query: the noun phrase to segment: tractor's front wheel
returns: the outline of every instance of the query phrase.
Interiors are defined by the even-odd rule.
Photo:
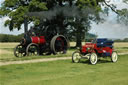
[[[14,55],[17,57],[22,57],[26,56],[25,47],[20,44],[16,46],[14,50]]]
[[[111,59],[112,62],[117,62],[118,58],[117,52],[113,51],[115,52],[112,52]]]
[[[79,51],[77,51],[73,53],[72,56],[72,62],[74,63],[78,63],[79,62],[81,57],[82,57]]]
[[[94,65],[97,63],[97,54],[96,53],[92,53],[90,56],[90,63]]]

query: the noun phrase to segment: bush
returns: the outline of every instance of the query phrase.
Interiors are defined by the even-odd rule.
[[[0,34],[0,42],[20,42],[22,38],[24,35],[25,34],[15,35],[4,34]]]
[[[128,42],[128,38],[126,38],[122,40],[120,39],[113,40],[116,42]]]

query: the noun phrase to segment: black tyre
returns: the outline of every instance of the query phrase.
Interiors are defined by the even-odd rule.
[[[97,63],[97,54],[95,53],[91,53],[90,58],[89,59],[91,64],[94,65]]]
[[[73,63],[77,63],[80,62],[81,57],[82,57],[79,51],[75,51],[72,55],[72,61]]]
[[[27,46],[26,51],[27,56],[32,56],[35,55],[33,56],[39,55],[39,48],[37,44],[31,43]]]
[[[14,55],[17,57],[22,57],[26,56],[26,54],[25,47],[20,44],[18,45],[14,48]]]
[[[52,54],[62,53],[66,53],[69,46],[69,43],[67,39],[62,35],[57,35],[53,37],[50,43],[50,47],[52,52],[54,53]]]
[[[113,51],[115,52],[112,52],[111,59],[112,62],[117,62],[118,58],[118,56],[117,52]]]

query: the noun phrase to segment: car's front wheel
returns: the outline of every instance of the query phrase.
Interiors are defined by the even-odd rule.
[[[78,63],[80,61],[81,55],[79,51],[77,51],[73,53],[72,56],[72,62],[74,63]]]

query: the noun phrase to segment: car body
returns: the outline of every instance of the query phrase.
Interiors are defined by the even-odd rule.
[[[80,62],[78,61],[82,58],[85,58],[90,59],[91,64],[96,64],[97,63],[97,59],[100,57],[104,57],[102,58],[107,57],[111,57],[111,60],[114,62],[118,61],[117,60],[117,56],[118,58],[117,52],[114,50],[113,45],[114,42],[111,40],[106,39],[108,38],[100,38],[92,40],[92,42],[84,43],[86,44],[82,46],[80,50],[73,53],[72,57],[72,61],[75,62],[75,58],[76,59],[78,59],[76,62]],[[74,55],[77,54],[76,56]],[[93,62],[92,60],[93,57]],[[78,56],[79,54],[79,58]]]

